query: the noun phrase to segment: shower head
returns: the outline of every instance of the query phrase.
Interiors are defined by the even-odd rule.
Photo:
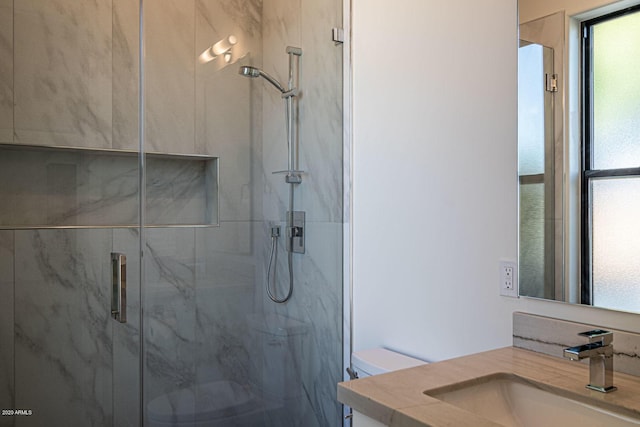
[[[283,94],[286,92],[283,86],[274,78],[268,74],[258,68],[249,66],[241,66],[239,70],[239,74],[243,76],[253,78],[262,77],[270,83],[279,90]]]
[[[249,66],[241,66],[239,70],[239,74],[240,74],[247,77],[255,78],[260,76],[260,70],[257,68]]]

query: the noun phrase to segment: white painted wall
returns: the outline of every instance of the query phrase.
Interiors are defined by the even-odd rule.
[[[515,0],[454,0],[443,2],[416,0],[352,0],[353,156],[353,184],[352,263],[354,307],[354,350],[382,345],[433,361],[500,347],[511,345],[512,311],[524,311],[640,332],[639,316],[543,301],[504,298],[498,295],[498,260],[517,258],[516,107],[517,4]]]

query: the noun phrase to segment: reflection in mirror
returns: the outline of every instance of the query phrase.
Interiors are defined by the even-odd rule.
[[[553,107],[553,95],[555,86],[553,68],[553,49],[534,43],[521,40],[518,57],[518,157],[520,218],[519,229],[519,262],[520,276],[519,289],[520,295],[553,299],[562,298],[562,287],[555,289],[555,271],[554,213],[555,207]]]
[[[519,295],[640,313],[640,163],[640,41],[640,4],[614,13],[598,15],[592,9],[586,21],[566,20],[563,12],[521,24],[518,75],[519,271]],[[565,22],[571,23],[565,33]],[[565,75],[565,62],[569,72]],[[570,38],[565,45],[565,35]]]
[[[563,60],[565,49],[565,16],[562,11],[549,16],[521,24],[519,28],[518,77],[518,151],[519,205],[519,295],[565,301],[576,301],[579,290],[575,276],[575,269],[565,269],[566,245],[573,244],[573,240],[565,239],[565,235],[577,236],[567,232],[567,225],[564,221],[565,213],[565,183],[564,82]]]

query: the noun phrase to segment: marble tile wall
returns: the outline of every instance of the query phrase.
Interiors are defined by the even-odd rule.
[[[640,377],[640,334],[608,328],[607,325],[594,325],[584,324],[523,313],[515,312],[513,316],[513,346],[522,348],[558,357],[563,357],[563,350],[566,348],[587,343],[587,339],[576,334],[595,329],[603,329],[612,331],[614,335],[613,343],[614,351],[614,370]],[[588,359],[583,362],[588,364]]]
[[[220,187],[220,220],[225,221],[247,221],[251,219],[251,165],[252,159],[250,79],[242,78],[238,73],[238,67],[249,62],[245,57],[230,65],[210,73],[201,72],[195,77],[198,88],[197,97],[201,104],[198,109],[197,124],[199,134],[197,151],[202,154],[214,155],[220,158],[220,179],[225,185]],[[199,70],[211,64],[198,64]]]
[[[140,253],[139,231],[135,229],[113,229],[113,235],[112,251],[122,253],[127,256],[127,323],[122,324],[112,320],[113,334],[113,383],[113,426],[132,427],[139,427],[140,407],[138,396],[140,395],[140,379],[141,375],[139,362],[140,352],[140,327],[139,323],[140,315],[140,258],[136,255]]]
[[[301,86],[305,90],[300,102],[300,167],[309,173],[299,200],[308,212],[308,220],[333,223],[342,223],[342,133],[343,129],[342,96],[342,47],[333,43],[327,33],[332,27],[341,27],[342,19],[342,2],[334,0],[329,2],[314,0],[302,2],[301,15],[301,44],[304,49],[301,65]]]
[[[0,302],[0,409],[7,409],[14,408],[14,373],[13,369],[14,363],[14,303],[13,305],[14,297],[14,231],[0,231],[0,292],[2,295]],[[5,427],[14,426],[12,417],[0,417],[0,426]]]
[[[240,65],[252,65],[261,59],[261,24],[262,0],[235,2],[224,0],[196,0],[195,57],[214,43],[231,35],[236,36],[237,44],[232,47],[232,57],[229,64],[221,57],[204,64],[197,61],[195,78],[196,90],[196,151],[201,154],[213,155],[220,158],[220,180],[226,184],[220,187],[220,221],[250,221],[257,212],[253,199],[255,192],[252,187],[256,182],[255,165],[259,163],[255,153],[260,147],[260,136],[255,127],[261,123],[256,115],[256,97],[252,96],[252,86],[255,82],[238,74]]]
[[[80,2],[72,0],[55,0],[44,2],[33,0],[15,0],[14,5],[14,57],[15,143],[104,148],[112,147],[112,41],[112,1]]]
[[[263,297],[265,311],[278,313],[309,325],[309,333],[303,336],[300,351],[296,356],[301,366],[300,380],[306,395],[298,397],[296,417],[300,425],[341,425],[341,408],[337,403],[334,384],[341,380],[342,334],[342,188],[342,48],[334,44],[328,35],[332,27],[341,26],[342,2],[307,1],[303,2],[286,2],[278,0],[264,0],[264,69],[286,82],[288,63],[284,49],[288,44],[303,48],[299,74],[301,95],[298,99],[300,169],[306,171],[302,183],[295,188],[295,209],[307,212],[306,254],[294,254],[295,289],[291,303],[276,306]],[[270,245],[269,230],[272,223],[284,224],[288,201],[288,188],[281,176],[274,176],[269,172],[286,167],[286,136],[282,111],[282,100],[268,86],[263,90],[263,157],[265,188],[263,207],[265,220],[262,235],[264,257],[260,265],[266,270]],[[287,275],[286,257],[281,255],[279,262],[280,289],[286,289]],[[264,269],[258,279],[265,277]]]
[[[33,410],[34,416],[16,418],[16,426],[39,426],[54,422],[60,425],[78,426],[85,425],[110,425],[112,420],[113,328],[114,324],[110,316],[110,254],[112,243],[112,232],[108,230],[42,230],[42,231],[15,231],[15,364],[15,403],[17,407]]]
[[[214,158],[206,159],[184,159],[157,156],[153,157],[147,156],[146,193],[146,223],[159,225],[176,224],[214,225],[218,223],[218,179],[217,162]]]
[[[340,247],[342,243],[341,208],[341,152],[341,52],[328,37],[315,36],[315,32],[338,25],[342,6],[335,2],[329,12],[321,1],[313,5],[285,2],[245,2],[242,14],[232,1],[195,1],[196,55],[210,43],[233,33],[239,41],[234,50],[233,67],[218,63],[195,64],[196,92],[196,151],[220,157],[220,228],[196,230],[196,256],[194,260],[179,257],[185,265],[190,263],[196,273],[195,298],[195,385],[224,380],[247,386],[255,396],[272,405],[263,412],[261,425],[339,425],[340,409],[335,398],[335,385],[341,377],[341,298],[342,292]],[[269,227],[271,223],[284,224],[288,188],[281,176],[272,176],[271,172],[286,168],[286,142],[283,100],[264,81],[238,78],[237,67],[243,63],[261,67],[281,80],[285,80],[288,61],[285,51],[286,45],[306,45],[309,49],[310,68],[301,67],[301,83],[309,79],[308,94],[301,97],[301,131],[301,163],[309,163],[310,174],[296,191],[300,208],[310,211],[308,254],[295,256],[295,269],[298,280],[294,299],[285,306],[275,306],[264,294],[266,266],[270,246]],[[309,329],[286,338],[257,328],[277,321],[299,323]],[[285,252],[280,246],[279,277],[286,277]],[[191,74],[186,66],[178,65],[174,72]],[[173,29],[189,31],[189,22]],[[166,382],[162,392],[170,392],[172,383]],[[283,359],[289,363],[279,365],[276,361]]]
[[[194,83],[195,63],[194,29],[195,23],[194,0],[164,0],[145,3],[144,11],[145,31],[144,37],[145,49],[145,94],[146,128],[145,149],[150,152],[193,153],[195,149],[195,87]]]
[[[112,148],[117,149],[139,150],[139,120],[138,116],[139,98],[139,0],[112,0],[113,9],[112,20],[112,118]]]
[[[201,230],[196,234],[196,303],[197,323],[196,334],[197,352],[197,379],[198,383],[226,380],[245,385],[250,384],[252,375],[251,364],[254,356],[250,346],[256,337],[249,321],[250,317],[255,311],[253,304],[253,296],[255,292],[255,265],[254,254],[251,248],[252,222],[229,223],[225,222],[220,227]]]
[[[138,46],[138,2],[134,0],[113,0],[98,2],[77,2],[70,0],[58,0],[43,2],[32,0],[1,0],[0,5],[0,110],[0,142],[35,145],[130,149],[137,149],[138,145]]]
[[[0,224],[4,226],[82,225],[135,224],[137,220],[137,208],[138,175],[137,156],[124,157],[120,156],[116,157],[77,151],[57,150],[38,151],[15,148],[2,148],[0,154],[0,181],[6,184],[0,188],[0,194],[5,202],[0,207]]]
[[[0,404],[3,409],[13,408],[32,409],[34,414],[30,417],[1,417],[1,426],[38,426],[53,423],[72,426],[107,425],[114,419],[115,425],[136,426],[138,418],[137,390],[139,386],[138,342],[139,270],[137,260],[130,255],[139,253],[137,230],[0,230],[0,289],[3,295],[0,305]],[[110,267],[109,254],[113,250],[129,254],[129,322],[121,325],[110,319]]]
[[[196,312],[195,289],[195,229],[148,229],[146,234],[145,281],[144,293],[145,317],[144,341],[145,347],[144,359],[145,363],[145,408],[155,398],[195,386]],[[146,413],[150,418],[158,414]]]
[[[342,350],[342,292],[341,251],[335,249],[342,236],[342,224],[322,223],[307,223],[307,251],[304,255],[296,254],[293,259],[294,271],[294,289],[292,299],[284,305],[277,305],[270,302],[264,292],[267,258],[263,261],[265,265],[257,280],[261,288],[257,290],[266,314],[274,313],[289,319],[295,320],[307,326],[307,330],[299,337],[300,343],[290,348],[297,370],[299,385],[305,393],[292,396],[289,407],[295,407],[296,411],[288,413],[300,425],[319,426],[340,424],[340,406],[335,403],[335,381],[340,381],[342,366],[341,358]],[[287,257],[281,240],[277,271],[278,283],[278,295],[284,295],[288,288]],[[268,254],[270,248],[268,243],[269,227],[263,222],[264,253]],[[263,375],[278,378],[288,374],[282,370],[270,369]],[[272,420],[274,426],[284,422],[281,418]]]
[[[335,397],[335,384],[341,379],[342,335],[342,229],[341,49],[330,40],[330,28],[340,24],[341,3],[316,0],[310,2],[207,0],[173,0],[169,2],[146,2],[147,151],[206,154],[219,157],[219,228],[145,229],[144,287],[145,329],[140,335],[138,289],[137,229],[0,231],[0,252],[15,246],[15,312],[16,403],[39,413],[66,425],[137,424],[138,408],[134,399],[140,387],[137,361],[140,341],[144,338],[146,417],[152,400],[186,389],[197,394],[201,385],[223,380],[247,390],[256,405],[251,424],[238,407],[238,425],[341,425],[341,409]],[[35,56],[15,58],[23,76],[16,83],[16,143],[78,146],[131,149],[137,147],[137,9],[131,1],[118,0],[93,6],[58,0],[36,10],[34,1],[16,0],[17,46]],[[308,173],[296,190],[296,209],[307,211],[307,253],[294,256],[295,286],[293,300],[282,306],[270,302],[264,293],[272,223],[284,224],[288,188],[282,177],[271,174],[286,167],[284,104],[278,94],[260,80],[237,76],[238,65],[250,64],[260,67],[286,81],[287,44],[304,48],[300,73],[300,164]],[[57,173],[61,191],[70,188],[65,178],[81,183],[95,199],[83,199],[72,193],[52,202],[60,220],[76,221],[101,207],[113,215],[135,218],[135,205],[118,208],[118,195],[133,194],[123,179],[132,173],[106,164],[98,168],[95,162],[75,163],[75,174]],[[183,214],[192,201],[165,203],[167,193],[185,194],[194,175],[183,169],[148,160],[149,200],[158,215],[148,214],[148,220],[162,222]],[[109,312],[109,257],[111,250],[129,253],[129,322],[123,326],[110,320]],[[219,62],[202,65],[195,60],[201,49],[231,33],[238,38],[230,66]],[[90,189],[92,176],[111,173],[120,194]],[[44,210],[24,199],[12,216],[37,221]],[[286,286],[286,253],[280,240],[278,269],[279,290]],[[55,48],[65,30],[85,38],[69,48]],[[53,104],[39,105],[63,84],[71,93]],[[54,59],[37,44],[50,29],[52,38],[44,44],[57,55]],[[28,87],[27,76],[45,83],[42,93]],[[83,19],[94,13],[86,26],[69,26],[74,19]],[[20,419],[20,425],[37,425],[41,418]],[[4,322],[0,333],[13,335],[10,322]],[[8,266],[0,265],[0,277],[13,274]],[[75,55],[87,53],[89,59],[73,62]],[[45,75],[43,61],[54,61]],[[65,212],[60,201],[76,207]],[[51,157],[33,162],[46,166]],[[114,59],[106,67],[102,56]],[[71,77],[83,67],[83,77]]]
[[[0,182],[7,183],[0,188],[0,197],[6,202],[0,205],[0,225],[7,227],[16,226],[118,226],[135,225],[138,220],[138,155],[125,155],[114,153],[74,150],[25,150],[14,147],[0,148]],[[146,211],[148,224],[216,224],[218,220],[217,193],[217,164],[216,159],[163,157],[156,156],[147,158],[147,184]]]
[[[0,62],[0,143],[8,143],[13,141],[13,0],[0,0],[0,57],[2,60]]]
[[[156,412],[158,399],[172,400],[185,393],[199,394],[202,387],[215,382],[249,388],[251,381],[251,361],[255,356],[249,347],[252,342],[247,316],[255,311],[253,296],[255,292],[255,245],[252,228],[255,149],[257,141],[251,128],[253,103],[250,94],[252,82],[238,75],[238,66],[254,56],[260,45],[260,2],[242,2],[241,7],[231,1],[176,1],[181,10],[174,13],[162,3],[149,3],[152,9],[146,35],[150,40],[147,55],[152,68],[147,67],[151,82],[148,91],[159,90],[148,99],[148,150],[155,151],[161,149],[176,152],[190,151],[218,157],[220,226],[215,228],[147,230],[146,289],[145,289],[147,313],[145,341],[146,415],[149,420],[159,416]],[[229,34],[238,37],[231,64],[222,63],[222,58],[203,65],[196,60],[199,52]],[[207,399],[192,401],[182,408],[174,407],[174,414],[201,410],[210,403]],[[183,98],[175,105],[166,105],[166,93],[161,92],[167,88]],[[180,106],[183,101],[191,104],[188,109]],[[184,92],[179,85],[189,86],[191,90]],[[242,424],[242,417],[235,422]]]

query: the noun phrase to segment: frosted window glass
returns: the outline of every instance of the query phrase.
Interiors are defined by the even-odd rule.
[[[544,85],[543,46],[535,44],[531,44],[519,48],[518,61],[518,137],[519,175],[544,174],[544,145],[545,141],[544,116]]]
[[[594,132],[593,147],[593,169],[610,169],[640,166],[640,13],[635,13],[598,24],[593,26],[593,128]]]
[[[597,306],[639,312],[640,308],[640,220],[640,178],[613,178],[593,180],[591,186],[592,195],[593,245],[593,287],[594,305]]]
[[[519,294],[523,296],[544,297],[544,184],[532,184],[520,185],[520,224],[519,231],[520,235],[519,254],[519,269],[520,273]]]

